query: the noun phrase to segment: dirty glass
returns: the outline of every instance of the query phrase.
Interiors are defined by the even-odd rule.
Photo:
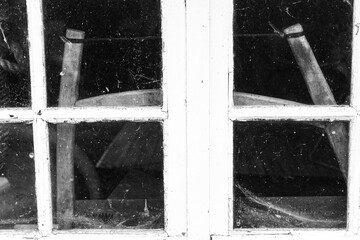
[[[33,140],[32,125],[30,124],[0,124],[0,229],[26,229],[37,228],[37,213],[35,189],[35,179],[34,158],[32,138]]]
[[[161,94],[162,65],[161,54],[162,47],[161,34],[161,23],[160,0],[133,0],[129,1],[107,0],[61,0],[57,1],[43,0],[44,12],[45,37],[48,102],[49,106],[58,106],[58,100],[60,93],[60,80],[68,74],[74,74],[73,69],[68,72],[63,68],[64,56],[64,45],[69,42],[73,46],[82,44],[81,64],[77,69],[80,73],[78,94],[78,99],[84,99],[103,96],[109,98],[104,105],[140,105],[139,101],[145,101],[144,105],[161,105],[162,101]],[[77,40],[66,35],[68,28],[84,32],[84,40]],[[87,105],[94,105],[95,100]]]
[[[347,0],[258,0],[235,0],[233,24],[234,34],[234,71],[235,105],[303,104],[334,105],[345,105],[349,104],[351,70],[351,48],[353,0]]]
[[[234,228],[346,228],[346,193],[348,134],[348,122],[302,122],[282,121],[234,122],[234,203]]]
[[[51,155],[52,162],[54,201],[55,205],[54,212],[56,226],[60,229],[78,228],[87,229],[92,228],[97,229],[101,228],[114,229],[158,229],[164,227],[164,200],[163,177],[163,151],[162,124],[158,122],[133,122],[123,121],[118,122],[84,123],[72,125],[73,129],[67,132],[66,127],[70,124],[51,125],[50,141],[52,146]],[[68,205],[72,198],[71,187],[68,180],[69,173],[67,169],[68,159],[61,161],[71,148],[68,137],[75,131],[75,142],[73,146],[74,160],[74,189],[75,195],[72,207]],[[71,215],[67,214],[68,211],[74,211]],[[65,145],[61,145],[61,140],[65,141]]]
[[[26,107],[30,106],[30,88],[29,65],[28,56],[27,33],[26,5],[24,0],[2,0],[0,3],[0,90],[0,107]]]

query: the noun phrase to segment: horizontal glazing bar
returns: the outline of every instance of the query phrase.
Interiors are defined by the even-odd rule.
[[[82,122],[92,122],[108,120],[117,120],[140,121],[158,121],[163,120],[167,118],[167,113],[162,111],[160,107],[149,107],[143,108],[144,107],[140,108],[81,108],[45,109],[41,116],[45,120],[52,123],[65,122],[71,123]]]
[[[34,113],[34,111],[30,109],[10,109],[2,108],[4,109],[0,109],[0,123],[13,123],[26,122],[30,122],[35,119],[38,118],[38,115]]]
[[[108,120],[148,121],[163,120],[167,118],[167,112],[162,111],[161,107],[143,107],[121,108],[114,108],[110,107],[102,108],[48,108],[38,112],[28,109],[0,109],[0,123],[30,122],[35,119],[42,119],[48,122],[54,123],[69,122],[92,122]]]
[[[351,107],[345,106],[285,106],[260,106],[256,107],[235,107],[229,110],[229,118],[234,121],[259,120],[299,120],[303,121],[322,120],[349,120],[355,117],[357,113],[355,109]]]

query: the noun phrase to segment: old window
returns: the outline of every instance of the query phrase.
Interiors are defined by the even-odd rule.
[[[341,0],[235,1],[203,0],[180,1],[148,0],[59,0],[6,0],[0,3],[0,106],[0,234],[2,238],[63,238],[182,239],[257,239],[326,237],[340,239],[358,237],[360,196],[359,167],[356,160],[360,155],[356,144],[360,139],[358,77],[355,66],[358,62],[358,33],[359,11],[355,1]]]
[[[4,237],[16,234],[20,237],[56,236],[54,234],[85,233],[85,237],[101,229],[105,235],[112,236],[124,232],[128,235],[142,235],[153,239],[186,235],[185,146],[185,87],[184,75],[185,63],[184,6],[181,2],[169,4],[161,1],[116,1],[26,1],[19,0],[1,2],[1,70],[4,93],[1,117],[2,152],[1,163],[1,233]],[[173,37],[168,30],[177,28],[177,35]],[[180,73],[172,69],[182,68]]]
[[[222,175],[221,184],[229,186],[225,190],[214,180],[215,189],[211,190],[212,218],[214,239],[229,238],[244,238],[257,236],[261,238],[276,238],[283,234],[289,234],[293,237],[300,238],[318,234],[320,229],[323,236],[343,238],[357,234],[358,224],[357,218],[359,207],[357,169],[356,163],[358,130],[357,107],[357,75],[356,71],[357,51],[356,3],[349,1],[320,1],[236,1],[224,11],[232,11],[233,19],[218,18],[228,23],[232,40],[227,46],[229,53],[229,96],[223,96],[222,101],[229,103],[228,116],[224,111],[222,116],[223,126],[228,120],[228,128],[221,128],[221,132],[213,130],[229,141],[230,150],[216,149],[216,155],[231,153],[226,160],[214,159],[212,177]],[[230,220],[221,226],[219,219],[223,222]],[[222,44],[226,44],[224,38]]]

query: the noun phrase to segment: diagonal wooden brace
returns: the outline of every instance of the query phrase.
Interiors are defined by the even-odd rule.
[[[287,39],[298,65],[305,80],[309,92],[315,105],[337,105],[336,101],[315,57],[311,48],[303,32],[303,27],[299,24],[297,24],[284,29],[284,35]],[[328,124],[326,131],[328,138],[335,153],[344,178],[347,179],[348,165],[348,133],[345,124],[341,122],[333,122]]]

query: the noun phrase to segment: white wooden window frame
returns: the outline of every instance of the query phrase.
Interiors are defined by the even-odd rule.
[[[0,239],[24,239],[45,237],[49,239],[94,239],[100,237],[106,239],[205,239],[246,239],[312,239],[318,237],[332,239],[358,239],[360,223],[360,163],[355,160],[360,158],[360,148],[356,146],[360,139],[360,91],[360,72],[352,67],[351,106],[267,107],[235,107],[232,100],[233,84],[233,45],[232,30],[233,2],[218,0],[161,0],[162,18],[163,62],[163,106],[142,108],[80,108],[74,109],[46,108],[46,88],[44,38],[42,18],[42,0],[26,0],[28,19],[32,101],[32,109],[0,109],[0,123],[25,123],[32,122],[33,126],[38,217],[38,230],[8,230],[0,231]],[[347,228],[343,230],[301,229],[234,230],[232,226],[233,183],[232,168],[232,125],[233,121],[248,121],[257,119],[272,120],[290,119],[295,121],[332,120],[345,120],[350,122],[350,139]],[[63,231],[53,230],[51,194],[48,124],[69,121],[74,123],[103,121],[104,120],[120,120],[143,121],[154,120],[163,122],[164,134],[165,230],[100,230],[92,229],[80,230],[76,229]],[[355,27],[360,23],[360,7],[358,2],[354,0],[354,8],[353,66],[360,64],[360,40]]]
[[[294,106],[251,106],[241,107],[233,105],[233,48],[232,25],[233,1],[211,1],[210,11],[211,27],[211,70],[210,79],[211,110],[214,114],[210,117],[211,127],[211,135],[215,138],[211,138],[211,157],[210,224],[212,239],[218,240],[233,239],[338,239],[359,239],[360,219],[360,161],[360,149],[358,145],[360,141],[360,71],[356,68],[360,63],[360,35],[358,35],[358,28],[360,24],[360,5],[359,1],[354,0],[353,15],[352,69],[351,88],[351,106],[308,106],[304,107]],[[322,121],[331,121],[342,120],[350,122],[349,145],[349,159],[347,211],[347,229],[233,229],[233,157],[232,153],[233,121],[250,121],[252,120],[266,120]]]
[[[31,86],[31,98],[32,102],[31,109],[0,109],[0,123],[32,123],[33,127],[34,142],[35,168],[36,179],[35,183],[37,200],[38,220],[38,230],[5,230],[0,232],[0,239],[36,239],[44,237],[48,239],[98,239],[100,234],[103,239],[185,239],[187,231],[186,203],[187,199],[186,186],[186,105],[185,96],[186,92],[185,71],[186,67],[185,30],[185,4],[183,0],[161,1],[162,17],[162,34],[163,48],[162,52],[163,66],[163,105],[158,107],[111,107],[97,108],[93,107],[81,108],[47,108],[44,35],[42,0],[26,0],[28,23],[28,34]],[[51,189],[51,185],[48,124],[68,122],[74,123],[85,122],[97,122],[106,120],[119,121],[125,120],[132,121],[158,121],[163,123],[164,147],[164,182],[165,226],[163,230],[108,230],[89,229],[55,230],[53,224]]]

